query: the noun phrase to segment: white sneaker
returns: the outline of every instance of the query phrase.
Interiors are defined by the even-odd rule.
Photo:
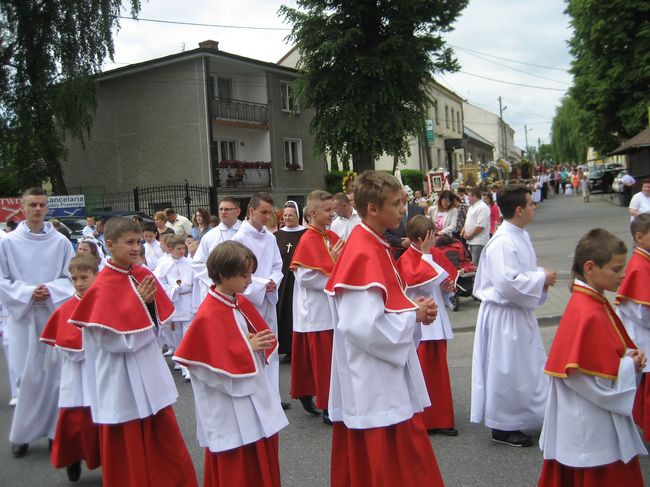
[[[11,407],[15,407],[17,403],[17,397],[12,397],[9,402],[9,406]]]

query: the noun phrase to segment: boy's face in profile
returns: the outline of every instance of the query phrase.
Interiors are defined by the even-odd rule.
[[[82,297],[86,291],[92,283],[96,275],[95,273],[88,269],[76,269],[71,272],[71,279],[76,292]]]
[[[620,285],[625,275],[625,269],[627,254],[619,254],[614,256],[601,267],[600,267],[592,261],[587,261],[584,272],[588,284],[597,291],[602,293],[606,290],[616,292]],[[591,268],[587,267],[591,264]]]
[[[116,241],[107,240],[106,242],[111,254],[112,261],[119,266],[126,267],[137,263],[140,255],[140,242],[143,236],[139,233],[133,232],[128,232],[119,237]]]
[[[312,209],[310,210],[311,218],[311,223],[316,226],[320,228],[324,228],[327,226],[331,225],[334,214],[334,203],[333,198],[329,200],[321,201],[317,201],[313,203]]]
[[[634,236],[634,239],[637,246],[647,252],[650,252],[650,231],[645,234],[643,234],[640,232],[636,232]]]
[[[143,237],[146,242],[150,244],[152,244],[155,239],[155,233],[151,231],[144,231],[143,233]]]
[[[171,254],[174,259],[179,259],[185,256],[186,248],[184,244],[179,244],[172,248],[171,250]]]
[[[221,287],[224,292],[230,294],[243,293],[252,281],[252,264],[250,264],[248,271],[244,274],[226,278],[222,278]]]
[[[396,190],[393,192],[388,194],[381,207],[371,203],[368,206],[368,216],[376,221],[377,226],[384,229],[389,229],[393,230],[398,228],[406,211],[406,207],[402,200],[402,195],[400,190]]]

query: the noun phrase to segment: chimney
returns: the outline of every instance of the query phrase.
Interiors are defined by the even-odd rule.
[[[219,42],[212,40],[206,40],[199,43],[199,47],[202,48],[209,49],[217,51],[219,50]]]

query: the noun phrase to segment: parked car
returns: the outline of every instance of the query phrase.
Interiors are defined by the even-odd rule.
[[[56,217],[57,221],[58,220],[69,230],[70,234],[68,237],[72,242],[76,244],[82,237],[82,231],[86,224],[86,219],[72,216],[68,217]]]
[[[153,223],[153,218],[145,213],[137,211],[122,211],[117,210],[113,211],[99,211],[92,213],[98,220],[105,217],[110,218],[110,217],[119,216],[128,218],[132,218],[136,216],[140,217],[145,222],[149,222]]]
[[[615,192],[622,192],[624,187],[622,180],[623,176],[627,174],[627,170],[622,170],[617,174],[612,183],[612,191]]]
[[[589,170],[588,177],[590,191],[599,191],[606,193],[611,191],[613,181],[617,175],[622,169],[620,165],[608,165],[606,166],[596,166],[593,170]]]

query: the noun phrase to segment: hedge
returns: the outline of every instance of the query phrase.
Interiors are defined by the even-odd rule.
[[[400,170],[403,183],[408,186],[414,191],[418,190],[423,191],[424,176],[422,172],[418,170],[408,169],[404,169]],[[325,181],[327,189],[330,193],[334,194],[342,191],[342,182],[347,171],[342,171],[330,171],[325,176]],[[390,171],[384,171],[390,174],[393,173]]]

